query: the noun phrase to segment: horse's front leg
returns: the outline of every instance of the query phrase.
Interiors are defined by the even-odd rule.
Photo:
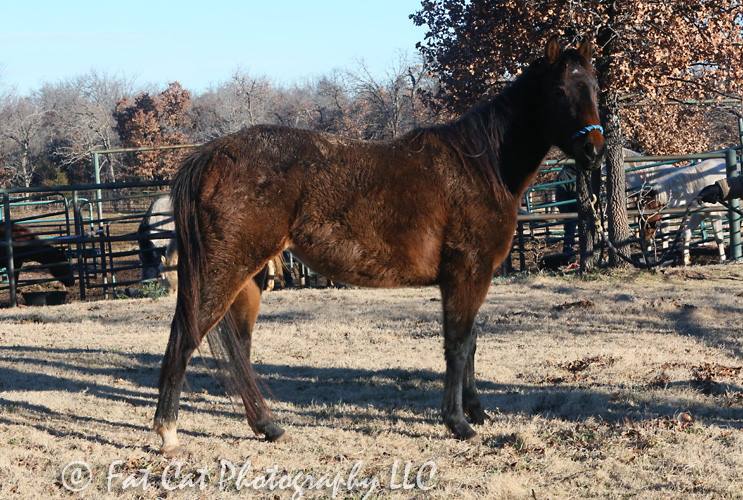
[[[481,408],[474,386],[474,376],[468,376],[468,371],[474,372],[473,356],[475,347],[475,336],[472,329],[475,316],[486,294],[490,279],[489,272],[476,274],[458,268],[456,274],[447,276],[441,283],[444,326],[444,342],[446,369],[442,415],[444,422],[457,438],[466,440],[477,435],[465,419],[465,400],[467,404],[467,409]],[[476,419],[478,424],[480,419]]]
[[[683,266],[687,266],[691,265],[690,246],[691,239],[692,233],[691,229],[687,227],[683,231],[683,247],[682,251],[683,257]]]
[[[476,386],[476,382],[474,370],[477,336],[474,330],[472,335],[472,347],[465,369],[465,375],[463,387],[463,406],[464,412],[469,418],[471,423],[476,424],[483,424],[488,417],[482,406]]]

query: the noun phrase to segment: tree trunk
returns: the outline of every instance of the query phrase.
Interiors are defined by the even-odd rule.
[[[607,213],[608,235],[616,251],[629,258],[630,253],[629,241],[631,236],[628,220],[626,190],[626,180],[624,168],[623,142],[623,134],[618,109],[617,96],[613,93],[609,93],[606,98],[605,108],[606,112],[606,128],[605,135],[607,146],[606,160],[607,172],[607,182],[606,186],[607,198]],[[610,249],[610,265],[618,267],[628,265]]]
[[[108,155],[107,156],[106,160],[108,164],[108,168],[109,178],[110,182],[116,182],[116,178],[115,173],[114,166],[112,158]]]
[[[576,192],[577,202],[580,258],[580,272],[582,273],[593,270],[596,266],[598,262],[598,256],[597,249],[599,248],[598,235],[596,231],[594,217],[600,214],[594,214],[594,208],[591,202],[594,193],[598,196],[600,184],[600,171],[595,175],[590,174],[578,168],[576,174]]]
[[[28,188],[31,184],[32,179],[32,175],[30,171],[28,156],[28,152],[24,151],[21,156],[20,165],[21,176],[24,187]]]

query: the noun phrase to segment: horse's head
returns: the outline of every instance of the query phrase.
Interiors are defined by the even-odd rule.
[[[563,50],[557,38],[553,37],[547,44],[544,58],[538,62],[543,68],[542,86],[541,91],[546,100],[545,107],[547,116],[549,140],[566,154],[574,158],[583,169],[594,169],[600,165],[605,143],[597,103],[598,85],[591,60],[593,48],[590,41],[585,41],[576,49],[567,49]]]
[[[75,282],[76,282],[72,265],[69,261],[65,262],[61,262],[53,265],[49,267],[49,272],[63,284],[68,287],[74,286]]]

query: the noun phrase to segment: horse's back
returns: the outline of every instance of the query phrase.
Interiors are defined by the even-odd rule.
[[[155,234],[165,232],[172,232],[175,228],[175,224],[172,212],[173,212],[171,199],[169,195],[165,195],[157,198],[152,202],[145,217],[145,222],[150,233]],[[163,240],[163,238],[159,238],[156,240]],[[164,238],[165,241],[170,238]]]
[[[726,177],[726,167],[723,159],[709,159],[699,163],[682,167],[672,168],[657,184],[657,191],[664,197],[661,201],[672,207],[685,206],[693,200],[704,187]]]

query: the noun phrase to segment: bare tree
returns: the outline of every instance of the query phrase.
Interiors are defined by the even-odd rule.
[[[309,87],[296,85],[285,88],[277,88],[274,92],[274,100],[272,112],[273,118],[275,122],[286,126],[302,128],[313,128],[315,115],[316,103],[315,96]]]
[[[351,119],[351,98],[342,74],[338,72],[334,72],[317,80],[312,86],[312,120],[309,127],[316,130],[345,135],[358,135]]]
[[[23,97],[12,94],[5,97],[0,105],[0,141],[2,141],[3,158],[5,166],[6,174],[11,183],[27,187],[31,186],[38,164],[36,160],[40,155],[43,143],[40,136],[46,112],[37,100],[31,97]]]
[[[120,144],[119,138],[114,128],[113,112],[118,101],[132,93],[133,85],[131,79],[92,72],[63,82],[43,85],[39,93],[39,98],[47,111],[47,123],[54,142],[57,146],[52,149],[51,153],[58,164],[68,170],[74,171],[82,178],[82,169],[89,167],[90,151],[94,149],[110,149]],[[116,170],[121,164],[116,157],[105,156],[101,167],[110,181],[116,180]]]
[[[348,73],[349,87],[353,93],[358,120],[364,125],[363,138],[370,139],[394,138],[424,122],[429,121],[431,117],[420,98],[421,85],[430,84],[424,66],[420,63],[411,63],[406,57],[401,57],[382,78],[375,77],[365,63],[361,62],[357,71]]]
[[[192,111],[192,118],[194,125],[194,135],[197,140],[207,140],[240,130],[245,127],[268,122],[271,116],[272,100],[272,86],[266,78],[260,77],[254,77],[239,69],[231,76],[230,80],[206,92],[194,99]]]

